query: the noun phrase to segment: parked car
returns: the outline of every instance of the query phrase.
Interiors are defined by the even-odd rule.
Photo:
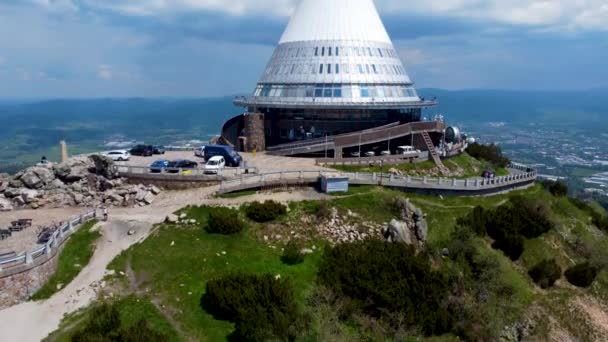
[[[420,150],[415,149],[413,146],[399,146],[397,150],[397,154],[400,155],[416,155],[420,153]]]
[[[224,157],[227,166],[236,167],[240,166],[242,159],[242,157],[237,153],[229,146],[217,145],[208,145],[210,146],[205,146],[204,151],[204,158],[206,162],[215,156],[220,156]]]
[[[170,162],[167,160],[155,160],[150,166],[150,172],[153,173],[160,173],[164,170],[168,168]]]
[[[217,174],[222,170],[224,169],[225,165],[225,161],[224,157],[220,156],[217,156],[210,158],[205,165],[204,170],[205,174]]]
[[[375,152],[371,151],[368,151],[367,153],[366,151],[364,155],[367,157],[373,157],[375,156]]]
[[[203,158],[205,157],[204,153],[205,149],[205,146],[201,146],[201,147],[195,150],[194,155],[197,157]]]
[[[160,145],[154,145],[156,146],[152,146],[153,150],[153,154],[160,155],[164,155],[166,151],[164,146]]]
[[[389,156],[391,155],[391,151],[387,150],[381,152],[381,156]]]
[[[170,161],[167,167],[167,172],[170,173],[178,173],[180,169],[184,170],[184,173],[188,173],[187,172],[198,168],[198,163],[194,161],[186,160],[178,160],[174,161]]]
[[[141,156],[148,157],[153,155],[154,153],[154,148],[150,145],[137,145],[130,150],[130,154],[136,156]]]
[[[128,161],[130,157],[130,155],[128,151],[124,150],[114,150],[116,151],[111,151],[104,153],[104,155],[110,158],[114,161]]]
[[[360,157],[360,152],[357,151],[355,152],[350,153],[350,156],[353,157],[357,158]]]

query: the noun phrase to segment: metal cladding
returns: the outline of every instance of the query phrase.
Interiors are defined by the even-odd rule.
[[[347,108],[418,108],[433,105],[434,102],[421,100],[396,51],[389,37],[372,0],[301,0],[251,97],[236,99],[235,104],[247,107],[296,108],[308,107]]]

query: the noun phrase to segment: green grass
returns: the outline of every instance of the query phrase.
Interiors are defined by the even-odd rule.
[[[254,195],[258,192],[255,190],[246,190],[242,191],[236,192],[231,193],[223,194],[218,197],[222,198],[231,199],[236,198],[250,196]]]
[[[473,158],[465,152],[457,156],[444,159],[443,162],[446,167],[452,171],[461,170],[462,174],[459,178],[464,178],[479,177],[485,169],[491,169],[495,171],[497,176],[505,176],[509,174],[508,170],[503,168],[494,168],[488,163]],[[384,165],[382,168],[379,164],[369,165],[365,164],[361,165],[336,165],[331,167],[338,170],[346,172],[360,172],[375,173],[387,172],[392,168],[399,170],[405,174],[418,175],[422,172],[434,169],[436,166],[433,161],[427,161],[422,162],[393,165]]]
[[[33,300],[49,299],[56,292],[70,283],[90,261],[95,249],[95,242],[100,236],[99,231],[91,231],[91,228],[98,222],[95,219],[84,224],[72,235],[68,239],[59,256],[57,268],[55,272],[42,288],[39,289],[32,297]]]
[[[200,300],[205,291],[206,282],[210,280],[232,272],[249,272],[259,274],[269,273],[292,279],[296,285],[297,295],[300,305],[304,307],[305,299],[311,290],[321,252],[317,252],[306,257],[302,264],[291,266],[281,263],[282,246],[277,244],[274,249],[263,243],[256,241],[251,230],[228,236],[209,234],[200,227],[182,227],[162,226],[156,233],[141,244],[132,248],[110,265],[113,269],[122,270],[129,259],[142,287],[151,289],[150,295],[159,298],[161,302],[169,308],[175,320],[180,323],[181,329],[189,338],[199,341],[221,341],[231,334],[234,328],[231,322],[216,320],[201,308]],[[191,218],[195,218],[204,224],[206,220],[207,209],[192,207],[185,210]]]
[[[117,300],[112,304],[116,305],[120,313],[121,323],[121,328],[128,328],[142,319],[147,321],[148,325],[151,329],[165,334],[171,342],[178,342],[183,340],[174,328],[163,315],[149,299],[144,297],[129,296]],[[59,328],[48,336],[44,341],[47,342],[70,342],[72,334],[78,331],[84,327],[88,318],[89,318],[92,306],[73,315],[64,318]]]

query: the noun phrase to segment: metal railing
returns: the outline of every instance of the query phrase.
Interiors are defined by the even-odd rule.
[[[538,171],[514,165],[512,169],[524,172],[501,177],[489,178],[483,178],[479,177],[466,179],[400,176],[383,173],[336,172],[320,171],[307,171],[303,170],[274,172],[245,176],[243,175],[239,178],[222,182],[217,194],[223,194],[274,185],[290,185],[312,183],[317,182],[319,178],[324,176],[348,178],[350,184],[363,185],[376,185],[417,190],[457,191],[478,192],[485,192],[503,189],[510,186],[524,185],[536,180]]]
[[[53,258],[56,254],[59,248],[81,225],[97,217],[95,209],[82,215],[71,218],[60,226],[51,236],[49,240],[43,245],[32,250],[23,252],[16,256],[2,259],[0,259],[0,278],[8,276],[34,268]]]
[[[257,173],[257,167],[249,167],[225,168],[215,173],[211,173],[202,168],[192,169],[166,168],[153,168],[142,166],[118,165],[114,165],[114,170],[122,177],[131,178],[139,177],[159,180],[178,181],[221,181],[229,177],[236,177],[242,174]],[[153,173],[151,169],[159,170]]]

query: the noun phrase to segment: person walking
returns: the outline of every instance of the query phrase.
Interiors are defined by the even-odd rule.
[[[107,222],[108,220],[108,209],[105,207],[102,208],[103,220]]]

